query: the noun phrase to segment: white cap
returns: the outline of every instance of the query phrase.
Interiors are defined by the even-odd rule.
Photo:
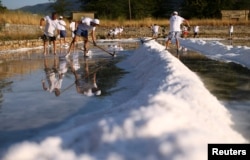
[[[98,25],[100,24],[100,21],[97,19],[93,19],[92,22]]]
[[[58,17],[61,19],[63,19],[63,16]]]
[[[173,15],[178,15],[178,13],[179,12],[175,11],[174,10]]]

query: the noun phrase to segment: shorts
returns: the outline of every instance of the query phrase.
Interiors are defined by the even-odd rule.
[[[172,40],[174,37],[177,41],[180,37],[181,32],[177,31],[172,31],[174,32],[169,32],[167,40]]]
[[[55,36],[51,37],[44,34],[45,35],[41,36],[41,38],[44,42],[49,41],[55,41],[56,39],[56,37]]]
[[[66,36],[66,31],[64,30],[60,30],[60,38],[65,38]]]
[[[75,30],[74,33],[75,35],[84,37],[85,38],[89,37],[88,36],[88,31],[86,30],[82,30],[81,28],[77,28],[76,32]]]

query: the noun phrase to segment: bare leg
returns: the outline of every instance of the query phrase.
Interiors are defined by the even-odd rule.
[[[47,53],[46,51],[47,47],[47,42],[45,41],[43,41],[44,52],[43,52],[45,56]]]
[[[176,46],[178,50],[180,48],[180,44],[178,39],[176,39]]]
[[[169,38],[166,42],[166,49],[169,49],[170,40]]]
[[[74,36],[71,42],[66,56],[69,56],[70,54],[70,52],[73,45],[74,48],[75,44],[76,40],[77,42],[77,36],[75,34],[75,38]]]
[[[179,52],[180,44],[178,39],[176,39],[176,43],[177,51],[177,56],[179,59]]]
[[[56,41],[52,41],[53,45],[53,50],[55,56],[56,54]]]
[[[84,56],[87,56],[88,48],[88,38],[85,38],[84,36]]]

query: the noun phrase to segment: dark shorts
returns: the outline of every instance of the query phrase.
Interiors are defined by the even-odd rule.
[[[52,37],[44,35],[40,37],[42,38],[41,39],[46,42],[47,41],[55,41],[56,39],[56,37],[54,36]]]
[[[60,38],[65,38],[66,36],[66,31],[64,30],[60,30]]]
[[[88,36],[88,31],[87,30],[83,30],[79,28],[78,27],[76,31],[74,31],[74,33],[75,35],[84,37],[85,38],[89,37]]]

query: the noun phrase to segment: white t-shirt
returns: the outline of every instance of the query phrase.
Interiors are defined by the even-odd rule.
[[[71,32],[72,31],[75,31],[76,27],[75,28],[76,24],[75,22],[71,22],[69,27],[70,27]]]
[[[59,59],[59,72],[58,70],[59,74],[65,74],[67,72],[68,68],[67,67],[67,63],[66,59]]]
[[[159,26],[158,25],[154,25],[153,28],[153,33],[158,33],[159,29]]]
[[[195,33],[199,32],[199,26],[195,26],[194,28],[194,32],[197,32]]]
[[[94,20],[88,17],[86,17],[82,19],[82,24],[79,25],[79,27],[83,30],[87,30],[88,31],[93,30],[94,31],[96,27],[91,26],[90,23],[90,22]]]
[[[229,31],[231,33],[233,33],[233,26],[230,26]]]
[[[47,89],[47,91],[52,92],[53,92],[55,88],[56,88],[60,89],[62,85],[62,79],[58,79],[55,77],[55,73],[51,73],[48,78],[49,82],[48,80],[49,86]]]
[[[64,20],[58,20],[59,26],[59,30],[66,30],[66,24]]]
[[[180,32],[181,30],[181,25],[185,19],[177,15],[173,15],[170,19],[170,32]]]
[[[56,33],[55,33],[58,28],[59,30],[59,26],[58,21],[57,19],[53,20],[48,16],[47,16],[45,17],[44,18],[45,22],[46,21],[45,29],[44,33],[45,31],[45,35],[52,37],[56,35]]]

